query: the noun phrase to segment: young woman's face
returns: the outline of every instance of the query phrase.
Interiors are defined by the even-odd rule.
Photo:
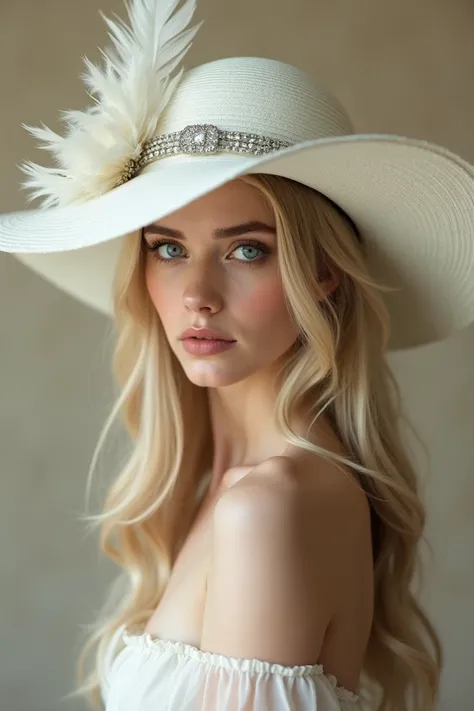
[[[144,229],[143,236],[146,250],[146,285],[171,347],[190,380],[198,386],[219,387],[233,384],[270,367],[294,344],[298,334],[289,317],[279,271],[274,215],[258,189],[236,179]],[[180,340],[184,330],[190,327],[215,329],[234,341],[230,347],[213,354],[194,353],[186,351],[186,341]]]

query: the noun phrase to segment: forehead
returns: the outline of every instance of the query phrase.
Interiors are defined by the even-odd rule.
[[[160,225],[183,230],[188,226],[200,223],[214,227],[222,227],[250,221],[260,221],[272,225],[276,224],[273,212],[265,197],[259,189],[240,180],[233,180],[192,202],[158,221]]]

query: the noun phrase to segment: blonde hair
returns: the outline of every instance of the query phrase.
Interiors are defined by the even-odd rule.
[[[304,185],[278,176],[258,175],[240,178],[259,189],[275,212],[280,271],[289,309],[301,334],[281,373],[281,384],[275,408],[277,422],[284,438],[290,443],[352,468],[370,501],[373,523],[375,607],[372,627],[366,653],[360,691],[363,697],[377,700],[378,711],[400,711],[411,701],[413,711],[426,711],[435,705],[441,665],[441,646],[434,630],[410,588],[419,566],[418,547],[424,529],[425,512],[418,493],[416,473],[402,444],[400,394],[385,357],[390,332],[388,312],[380,294],[386,287],[375,282],[367,270],[362,238],[348,216],[326,197]],[[213,458],[206,390],[191,384],[169,346],[160,321],[148,295],[144,278],[144,254],[139,234],[126,237],[115,278],[114,297],[117,337],[113,366],[120,391],[94,453],[88,484],[107,433],[120,414],[132,441],[130,456],[107,493],[102,514],[84,517],[100,530],[100,548],[121,570],[78,658],[78,688],[72,695],[85,695],[97,709],[101,704],[99,684],[104,675],[106,649],[120,626],[143,627],[158,605],[169,580],[175,557],[193,521],[197,489]],[[291,429],[294,415],[309,401],[315,418],[325,411],[349,455],[342,458],[315,445]],[[339,273],[340,284],[328,298],[317,280],[330,271]],[[95,649],[95,665],[86,676],[85,661]]]

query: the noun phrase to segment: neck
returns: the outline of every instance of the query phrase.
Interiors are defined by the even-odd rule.
[[[274,420],[274,415],[277,392],[277,379],[270,374],[264,376],[260,373],[252,378],[252,382],[245,380],[224,388],[208,388],[208,397],[213,445],[213,457],[210,487],[214,492],[222,484],[222,477],[230,470],[251,469],[269,457],[296,454],[298,449],[288,443],[279,432]],[[308,433],[310,418],[301,413],[297,421],[291,424],[297,433],[317,443],[333,438],[334,434],[325,415],[320,417]]]

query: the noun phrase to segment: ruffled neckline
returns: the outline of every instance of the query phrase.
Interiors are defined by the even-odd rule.
[[[179,656],[193,660],[208,666],[215,666],[231,670],[249,673],[268,673],[280,676],[299,677],[317,676],[321,675],[325,677],[331,685],[340,700],[355,703],[359,701],[359,695],[337,684],[336,676],[325,672],[321,664],[311,665],[287,666],[257,659],[251,659],[232,657],[202,650],[195,646],[180,641],[161,639],[148,632],[133,632],[124,625],[120,629],[120,634],[126,646],[140,651],[163,652],[170,652]]]

